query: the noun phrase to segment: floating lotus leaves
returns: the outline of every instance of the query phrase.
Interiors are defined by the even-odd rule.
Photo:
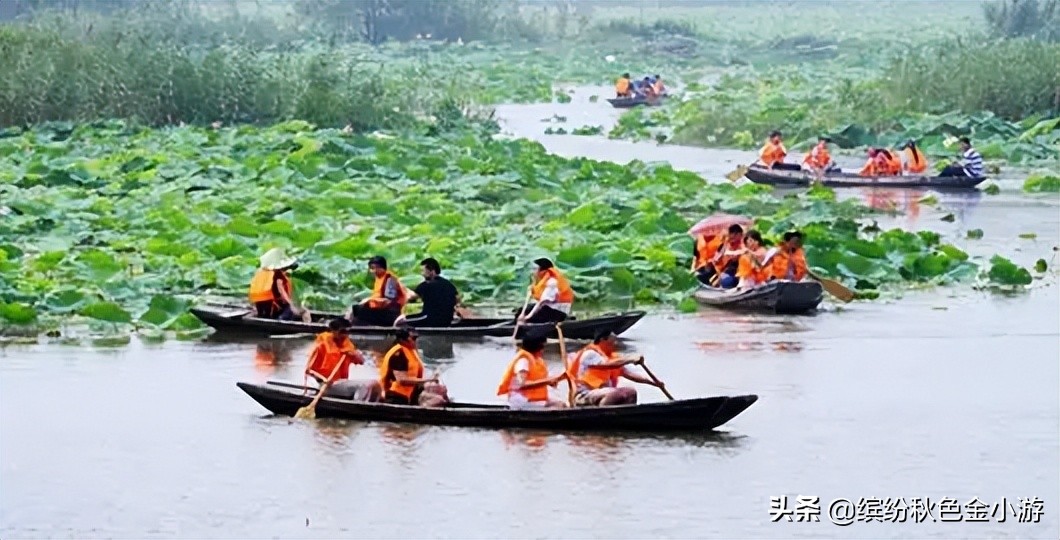
[[[132,318],[130,314],[115,303],[109,302],[95,302],[82,308],[80,312],[84,316],[103,321],[114,323],[127,323],[131,322]]]
[[[990,260],[991,265],[987,275],[990,281],[1002,285],[1029,285],[1033,280],[1030,272],[1007,259],[998,255],[994,255]]]

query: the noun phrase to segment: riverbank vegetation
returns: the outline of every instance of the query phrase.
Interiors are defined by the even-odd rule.
[[[54,124],[23,132],[8,131],[0,141],[0,181],[4,218],[0,225],[0,317],[9,323],[30,323],[43,318],[78,315],[112,323],[184,329],[195,324],[184,311],[191,300],[204,294],[242,296],[260,253],[279,245],[298,255],[303,265],[294,275],[296,291],[310,309],[340,309],[369,288],[366,260],[381,253],[409,285],[416,283],[416,263],[425,256],[438,256],[469,302],[517,302],[527,281],[527,260],[550,255],[569,274],[584,306],[603,301],[681,304],[696,284],[688,269],[693,244],[685,231],[700,217],[718,211],[757,216],[757,227],[772,240],[793,227],[804,230],[811,265],[864,291],[921,283],[950,283],[979,275],[979,263],[934,234],[879,230],[870,219],[870,210],[852,201],[838,202],[827,189],[778,199],[762,186],[705,185],[696,174],[637,163],[628,166],[550,155],[536,142],[494,139],[491,131],[472,125],[439,133],[425,126],[414,133],[358,135],[296,121],[269,127],[145,129],[118,122],[83,125]]]

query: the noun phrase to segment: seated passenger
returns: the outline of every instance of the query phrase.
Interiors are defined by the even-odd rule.
[[[248,299],[254,307],[257,317],[282,320],[293,320],[299,315],[304,322],[310,322],[311,318],[308,310],[300,310],[294,307],[293,286],[287,271],[297,269],[296,259],[292,257],[287,257],[283,249],[279,248],[273,248],[261,256],[259,269],[253,277],[249,286]]]
[[[629,73],[625,73],[615,82],[616,98],[629,98],[633,96],[633,88]]]
[[[387,269],[387,260],[379,255],[369,259],[368,265],[369,271],[374,275],[374,284],[371,296],[358,304],[353,305],[347,313],[347,318],[355,324],[382,326],[391,326],[400,315],[403,307],[407,301],[407,293],[395,274]]]
[[[748,251],[740,256],[736,277],[740,279],[737,288],[743,290],[753,288],[768,281],[772,276],[771,260],[777,250],[771,250],[767,251],[763,245],[762,237],[758,231],[752,230],[745,235],[745,244]]]
[[[327,395],[359,401],[374,402],[379,400],[382,394],[382,388],[377,380],[349,380],[349,363],[364,365],[364,358],[348,337],[349,322],[344,317],[329,321],[328,330],[317,335],[314,346],[309,355],[305,369],[305,378],[312,377],[320,386],[325,383],[337,367],[338,369],[332,383],[327,391]]]
[[[497,396],[507,395],[509,409],[566,408],[568,403],[549,398],[548,387],[555,386],[568,375],[562,371],[553,376],[549,376],[547,365],[543,358],[543,352],[547,341],[548,331],[539,329],[531,332],[524,338],[515,357],[509,364],[497,389]]]
[[[441,275],[440,265],[435,258],[427,258],[420,263],[424,279],[407,298],[411,302],[421,298],[423,302],[423,309],[420,313],[399,317],[393,325],[397,326],[405,324],[413,326],[428,327],[451,327],[456,308],[459,303],[459,295],[454,285]]]
[[[440,383],[437,372],[428,378],[424,377],[424,367],[416,345],[418,335],[413,328],[401,328],[396,331],[394,344],[384,356],[379,366],[380,384],[384,390],[383,401],[390,404],[407,405],[415,405],[423,407],[442,407],[449,401],[446,387]]]
[[[771,265],[773,278],[779,280],[800,281],[806,277],[809,272],[802,247],[802,232],[792,231],[784,234],[782,243],[772,257]]]
[[[739,224],[734,224],[729,227],[727,237],[723,244],[718,250],[714,257],[713,263],[716,273],[713,279],[714,285],[722,288],[729,289],[737,286],[738,282],[736,275],[739,264],[739,259],[746,250],[743,239],[743,229]]]

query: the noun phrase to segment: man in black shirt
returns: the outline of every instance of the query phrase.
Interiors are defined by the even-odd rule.
[[[427,258],[420,262],[424,279],[409,296],[409,302],[422,299],[423,307],[421,312],[396,319],[395,327],[404,324],[421,327],[447,327],[451,325],[455,309],[459,303],[458,292],[454,285],[448,280],[440,275],[441,270],[438,261],[433,258]]]

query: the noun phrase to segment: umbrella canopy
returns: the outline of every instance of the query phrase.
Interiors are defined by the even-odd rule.
[[[726,232],[731,225],[736,224],[746,229],[752,225],[753,220],[747,217],[722,213],[716,213],[700,221],[688,230],[688,234],[692,236],[707,235],[717,235]]]

